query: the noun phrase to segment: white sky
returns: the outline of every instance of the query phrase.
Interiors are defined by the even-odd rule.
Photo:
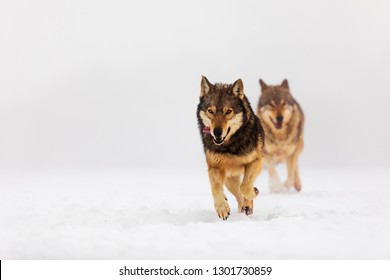
[[[83,166],[89,167],[176,166],[200,168],[205,165],[195,114],[199,93],[200,76],[205,75],[213,82],[232,82],[238,78],[243,78],[246,94],[255,108],[259,94],[258,77],[273,85],[288,77],[293,95],[301,104],[306,115],[306,144],[301,163],[306,166],[390,166],[389,102],[390,98],[390,5],[388,1],[253,1],[39,1],[1,1],[0,9],[0,168],[11,168]]]

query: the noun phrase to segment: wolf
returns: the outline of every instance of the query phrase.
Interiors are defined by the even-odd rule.
[[[262,169],[262,165],[264,138],[264,132],[259,120],[253,111],[248,100],[244,94],[244,87],[241,79],[236,80],[233,84],[210,83],[206,77],[202,76],[201,83],[200,101],[197,107],[197,119],[205,154],[215,209],[219,217],[226,221],[230,214],[230,208],[223,190],[224,185],[236,198],[239,212],[245,212],[247,216],[253,214],[253,199],[260,193],[254,186],[254,181]]]
[[[287,78],[280,85],[270,86],[260,79],[259,81],[261,88],[261,95],[258,102],[257,113],[265,132],[265,139],[264,156],[270,179],[270,188],[271,192],[278,192],[287,190],[294,186],[297,191],[301,191],[302,185],[299,173],[298,162],[298,158],[302,151],[304,146],[304,141],[303,137],[304,131],[304,114],[298,102],[292,97]],[[285,162],[287,166],[287,180],[282,185],[275,169],[275,164]]]

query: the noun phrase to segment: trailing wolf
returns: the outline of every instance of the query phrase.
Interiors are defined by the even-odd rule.
[[[208,167],[208,173],[216,212],[221,219],[226,220],[230,214],[230,208],[223,190],[224,184],[235,197],[238,203],[238,211],[249,215],[253,213],[253,200],[259,193],[254,183],[262,168],[262,153],[264,142],[264,132],[258,118],[253,111],[244,93],[243,81],[239,79],[232,84],[210,83],[206,77],[202,76],[201,83],[200,101],[197,108],[197,119]]]
[[[294,186],[297,191],[301,190],[302,186],[299,173],[298,163],[298,159],[303,149],[304,143],[303,137],[304,129],[304,114],[298,102],[292,97],[288,82],[286,79],[279,85],[273,86],[267,85],[264,81],[260,79],[261,93],[257,109],[257,114],[265,131],[265,144],[264,151],[265,161],[270,177],[270,191],[277,192],[287,190]],[[278,175],[275,169],[275,164],[285,162],[287,166],[287,179],[284,184],[281,183]]]

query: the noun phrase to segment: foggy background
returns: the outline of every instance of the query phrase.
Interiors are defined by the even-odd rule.
[[[153,167],[198,169],[206,167],[195,114],[199,96],[201,75],[206,75],[210,81],[231,83],[241,77],[244,82],[245,92],[255,109],[259,95],[258,79],[262,78],[269,84],[277,84],[287,77],[293,95],[300,103],[306,115],[305,149],[299,163],[307,167],[363,168],[390,165],[389,103],[390,99],[390,5],[387,1],[113,1],[0,1],[0,168],[14,170],[58,168],[146,168]]]

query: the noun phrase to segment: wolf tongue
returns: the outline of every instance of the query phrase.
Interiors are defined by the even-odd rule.
[[[210,127],[206,126],[205,126],[202,131],[204,134],[210,134]]]

